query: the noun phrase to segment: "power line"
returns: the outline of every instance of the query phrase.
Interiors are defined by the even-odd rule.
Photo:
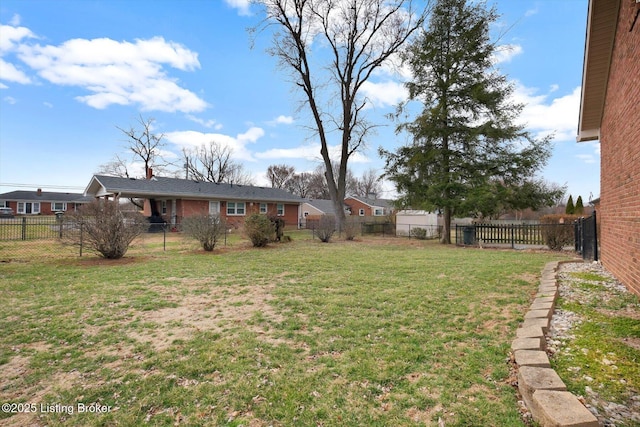
[[[82,186],[55,185],[43,184],[35,184],[13,183],[0,183],[0,187],[8,187],[27,188],[31,188],[36,189],[34,188],[49,189],[66,189],[79,190],[83,190],[86,188]]]

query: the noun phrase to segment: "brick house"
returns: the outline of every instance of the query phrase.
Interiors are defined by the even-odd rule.
[[[14,214],[23,215],[52,215],[58,212],[74,211],[85,203],[89,203],[92,199],[79,193],[47,192],[37,189],[37,191],[14,191],[0,194],[0,207],[7,207],[12,209]]]
[[[589,3],[578,135],[577,141],[599,140],[601,148],[601,190],[599,207],[601,256],[602,264],[631,290],[640,295],[640,58],[640,3],[636,0],[590,0]]]
[[[344,202],[348,207],[352,216],[381,217],[389,215],[393,212],[392,201],[384,199],[351,196],[346,198]]]
[[[97,198],[131,198],[144,199],[144,216],[160,218],[172,225],[180,222],[182,218],[199,214],[219,214],[233,225],[242,225],[245,217],[253,213],[261,213],[276,216],[284,220],[286,226],[297,226],[303,199],[284,190],[275,188],[208,182],[155,176],[150,179],[136,179],[99,175],[94,175],[85,191],[85,195]]]

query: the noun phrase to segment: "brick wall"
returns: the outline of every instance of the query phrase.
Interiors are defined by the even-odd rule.
[[[601,259],[606,268],[631,290],[640,295],[640,42],[640,22],[636,22],[631,31],[631,15],[635,8],[629,6],[632,0],[622,0],[612,59],[600,136],[601,150],[601,208],[599,213],[601,221]]]
[[[176,213],[179,222],[184,217],[209,213],[209,200],[200,200],[178,199],[176,202]],[[230,225],[234,227],[240,227],[243,225],[245,218],[253,213],[259,213],[260,207],[260,202],[245,202],[245,214],[226,216],[227,208],[225,201],[219,201],[220,212]],[[281,218],[285,220],[285,226],[290,227],[297,227],[298,221],[298,204],[284,204],[284,214]],[[267,214],[276,216],[277,211],[277,207],[275,203],[267,203]],[[163,215],[164,220],[170,223],[172,204],[170,200],[167,203],[167,213]],[[149,216],[151,211],[149,204],[149,200],[145,200],[144,215]],[[159,212],[161,208],[161,200],[156,200]]]

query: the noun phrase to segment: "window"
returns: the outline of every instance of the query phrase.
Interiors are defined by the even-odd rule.
[[[360,210],[359,208],[359,216],[364,216],[365,214],[365,210],[361,208]]]
[[[267,204],[265,203],[260,203],[260,208],[259,212],[262,214],[266,214],[267,212]]]
[[[9,207],[9,203],[8,201],[0,200],[0,208],[5,208]]]
[[[67,204],[64,202],[51,202],[51,210],[54,212],[59,212],[66,211],[67,207]]]
[[[39,214],[40,212],[40,202],[18,202],[17,211],[18,214]]]
[[[374,211],[374,216],[383,216],[384,214],[384,209],[382,208],[375,208]]]
[[[245,215],[245,202],[227,202],[227,215]]]
[[[220,206],[219,201],[209,201],[209,215],[218,215],[220,212]]]
[[[163,214],[167,214],[167,202],[166,200],[162,200],[161,203],[161,213]]]
[[[284,216],[285,212],[284,204],[277,204],[277,216]]]

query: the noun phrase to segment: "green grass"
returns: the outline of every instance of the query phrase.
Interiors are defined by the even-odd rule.
[[[484,425],[522,425],[513,389],[505,381],[509,374],[507,361],[510,343],[538,285],[539,274],[545,263],[558,258],[556,253],[465,249],[416,240],[368,238],[361,241],[324,244],[297,235],[293,242],[256,250],[239,240],[208,255],[188,244],[172,241],[168,251],[133,248],[125,259],[118,261],[63,256],[0,264],[1,291],[4,303],[0,307],[0,401],[72,405],[95,402],[113,407],[109,414],[38,414],[46,425],[204,425],[293,425],[402,426],[432,424],[442,417],[447,426]],[[0,419],[20,420],[2,413]]]
[[[571,286],[581,297],[561,298],[558,303],[558,308],[575,313],[583,320],[570,331],[575,338],[568,340],[550,361],[567,386],[568,390],[576,394],[589,397],[595,394],[599,400],[630,406],[631,399],[640,389],[640,303],[640,299],[635,295],[612,286],[615,280],[601,275],[596,272],[585,272],[581,273],[570,273]],[[616,423],[621,426],[636,424],[632,424]],[[603,412],[600,404],[595,404]]]

